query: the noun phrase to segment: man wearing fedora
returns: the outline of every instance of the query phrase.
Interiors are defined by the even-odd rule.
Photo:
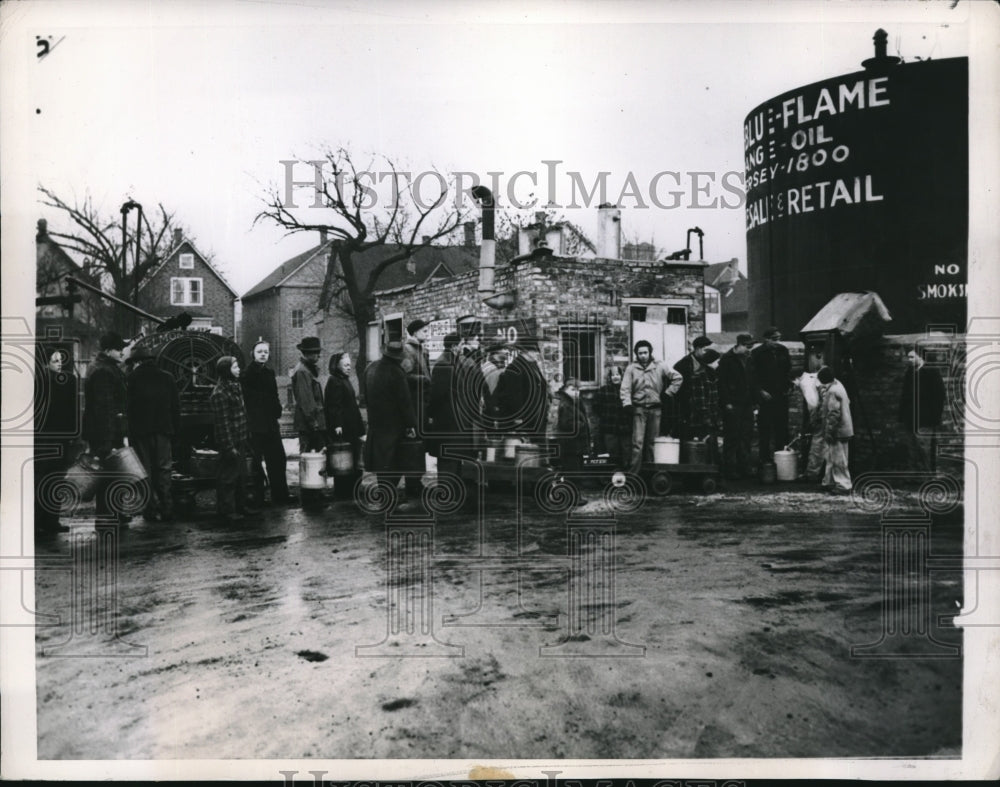
[[[84,390],[85,395],[82,436],[88,443],[90,452],[103,460],[115,449],[123,446],[126,433],[126,381],[122,365],[126,343],[118,332],[110,332],[101,336],[99,342],[100,350],[86,376]],[[99,520],[115,518],[119,524],[126,524],[129,517],[113,510],[108,498],[109,484],[103,484],[97,493],[96,512]]]
[[[180,425],[179,399],[174,379],[169,373],[158,368],[154,362],[154,356],[148,348],[141,347],[130,356],[135,366],[128,379],[127,394],[128,427],[130,443],[147,471],[150,495],[144,516],[149,522],[172,519],[171,479],[172,463],[171,442]]]
[[[406,374],[402,366],[405,355],[402,343],[398,341],[390,341],[383,351],[382,357],[368,366],[365,376],[369,426],[365,449],[365,467],[376,474],[380,482],[386,484],[395,489],[401,477],[413,464],[406,455],[406,450],[413,450],[413,443],[416,433],[417,422]]]
[[[306,337],[296,346],[300,353],[300,360],[293,371],[291,384],[295,407],[293,424],[299,435],[300,453],[322,451],[326,444],[326,427],[322,388],[319,381],[319,368],[318,364],[321,348],[319,337]]]

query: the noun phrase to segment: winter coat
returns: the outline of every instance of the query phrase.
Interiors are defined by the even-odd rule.
[[[125,413],[127,404],[126,383],[124,374],[119,364],[101,351],[96,358],[88,372],[85,382],[85,407],[83,421],[83,437],[88,443],[92,452],[100,456],[106,455],[112,448],[121,447],[124,443],[126,427]]]
[[[35,428],[38,435],[49,435],[67,438],[75,436],[79,430],[78,378],[71,372],[54,372],[46,366],[40,376],[40,394],[35,401]]]
[[[458,423],[455,415],[453,403],[454,374],[455,370],[454,357],[451,352],[446,352],[437,361],[432,370],[428,412],[428,417],[431,423],[428,428],[428,433],[437,436],[444,436],[458,431]]]
[[[683,424],[713,427],[718,423],[718,375],[715,369],[696,360],[692,354],[688,354],[674,365],[674,369],[683,376],[684,382],[677,396],[678,413]]]
[[[282,414],[282,407],[278,391],[275,372],[265,365],[254,361],[241,373],[240,382],[243,393],[248,422],[249,431],[253,434],[280,434],[279,420]]]
[[[899,410],[901,423],[909,430],[915,432],[922,428],[931,429],[940,425],[945,402],[945,390],[943,381],[938,370],[924,366],[915,371],[911,366],[904,374]]]
[[[557,395],[558,405],[556,430],[554,436],[560,448],[560,455],[564,457],[574,456],[579,457],[589,452],[591,444],[590,425],[583,405],[579,397],[575,399],[560,391]]]
[[[675,396],[681,388],[683,381],[682,375],[658,361],[654,360],[644,367],[637,362],[630,363],[624,373],[620,389],[620,394],[623,407],[638,406],[648,407],[661,405],[661,395]]]
[[[327,428],[330,441],[341,440],[354,443],[361,438],[366,432],[355,390],[348,376],[339,370],[328,377],[324,393],[324,403]],[[338,428],[342,428],[342,434],[338,437],[334,431]]]
[[[783,345],[779,343],[772,344],[764,343],[754,348],[750,353],[752,360],[755,377],[755,384],[758,389],[758,399],[763,400],[759,392],[764,391],[773,396],[787,396],[791,382],[791,364],[789,350]]]
[[[317,374],[300,360],[292,374],[292,390],[295,403],[294,420],[294,427],[298,432],[315,431],[326,431],[325,415],[323,407],[323,392]]]
[[[831,442],[835,440],[847,439],[853,436],[853,425],[848,395],[841,382],[836,379],[825,388],[822,397],[822,407],[823,435],[824,439]]]
[[[519,353],[504,369],[499,378],[493,397],[501,430],[517,430],[540,437],[544,436],[548,419],[550,398],[547,382],[538,364]]]
[[[719,405],[724,408],[728,405],[743,407],[754,404],[757,399],[756,393],[758,389],[756,385],[753,360],[749,353],[741,356],[731,349],[720,358],[718,369],[718,383]]]
[[[215,386],[210,396],[210,402],[214,418],[215,447],[219,452],[244,451],[249,439],[249,433],[246,410],[240,385],[236,380],[220,380]]]
[[[136,437],[156,434],[172,435],[178,432],[180,427],[180,417],[179,398],[175,381],[171,374],[158,368],[153,361],[144,361],[128,376],[127,395],[127,411],[129,436]]]
[[[607,383],[595,393],[593,404],[602,434],[630,434],[633,428],[632,421],[623,407],[620,395],[620,384]]]
[[[366,392],[369,422],[369,432],[365,448],[365,467],[374,472],[406,469],[400,463],[400,444],[405,438],[406,429],[417,429],[416,415],[412,404],[406,375],[399,362],[386,356],[369,365],[365,373]]]
[[[458,357],[453,377],[453,405],[458,426],[463,433],[471,434],[476,427],[483,425],[482,407],[485,396],[486,386],[479,359],[474,355]]]

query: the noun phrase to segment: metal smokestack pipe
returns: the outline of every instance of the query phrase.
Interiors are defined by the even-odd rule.
[[[495,294],[495,285],[494,281],[495,267],[494,200],[491,190],[483,186],[474,186],[471,191],[472,197],[479,202],[482,213],[482,224],[483,228],[480,261],[480,278],[478,291],[481,297],[487,298]]]

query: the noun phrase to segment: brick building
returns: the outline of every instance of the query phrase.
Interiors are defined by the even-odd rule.
[[[377,322],[370,329],[382,342],[399,334],[400,326],[417,317],[435,317],[428,349],[433,359],[441,353],[441,337],[455,329],[457,319],[474,314],[483,324],[485,345],[494,341],[529,340],[540,349],[542,371],[554,393],[568,376],[579,378],[585,407],[590,411],[590,400],[612,365],[623,367],[629,362],[633,342],[646,338],[654,345],[654,357],[674,363],[687,353],[694,338],[704,332],[703,262],[626,260],[603,257],[559,257],[544,251],[497,266],[495,273],[495,294],[484,301],[479,292],[479,272],[470,271],[443,280],[388,289],[376,293]]]
[[[136,306],[151,314],[166,318],[185,312],[193,317],[189,330],[206,330],[228,337],[235,336],[235,306],[238,295],[221,274],[190,240],[184,238],[180,230],[175,230],[172,249],[165,258],[150,274],[139,288]],[[146,332],[154,331],[156,326],[145,326]]]
[[[284,262],[243,295],[242,346],[248,350],[260,337],[271,343],[271,363],[280,378],[287,378],[300,356],[296,348],[304,336],[319,336],[323,349],[321,360],[322,372],[326,371],[326,359],[334,352],[347,351],[356,356],[360,340],[354,319],[349,315],[347,299],[341,299],[327,312],[320,311],[319,302],[332,242],[322,237],[318,245]],[[478,249],[473,235],[464,246],[423,246],[416,248],[409,259],[390,266],[379,275],[379,284],[387,288],[435,282],[478,266]],[[399,246],[388,244],[353,257],[362,289],[368,286],[368,278],[381,261],[398,252]]]

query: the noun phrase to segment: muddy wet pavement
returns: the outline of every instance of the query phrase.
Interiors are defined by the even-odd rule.
[[[852,500],[793,490],[774,494],[732,490],[706,497],[685,494],[648,501],[617,514],[597,498],[571,518],[499,494],[488,498],[481,522],[475,513],[453,512],[423,521],[412,512],[391,522],[338,502],[319,512],[277,508],[235,525],[219,525],[202,499],[201,515],[190,521],[152,524],[138,519],[121,533],[96,535],[91,521],[38,546],[36,609],[60,621],[37,629],[38,758],[43,759],[264,758],[638,758],[959,756],[961,744],[961,632],[939,617],[955,613],[962,602],[959,571],[883,571],[884,527],[878,515],[858,510]],[[933,519],[926,545],[937,556],[962,554],[960,510]],[[930,606],[908,604],[916,587]]]

